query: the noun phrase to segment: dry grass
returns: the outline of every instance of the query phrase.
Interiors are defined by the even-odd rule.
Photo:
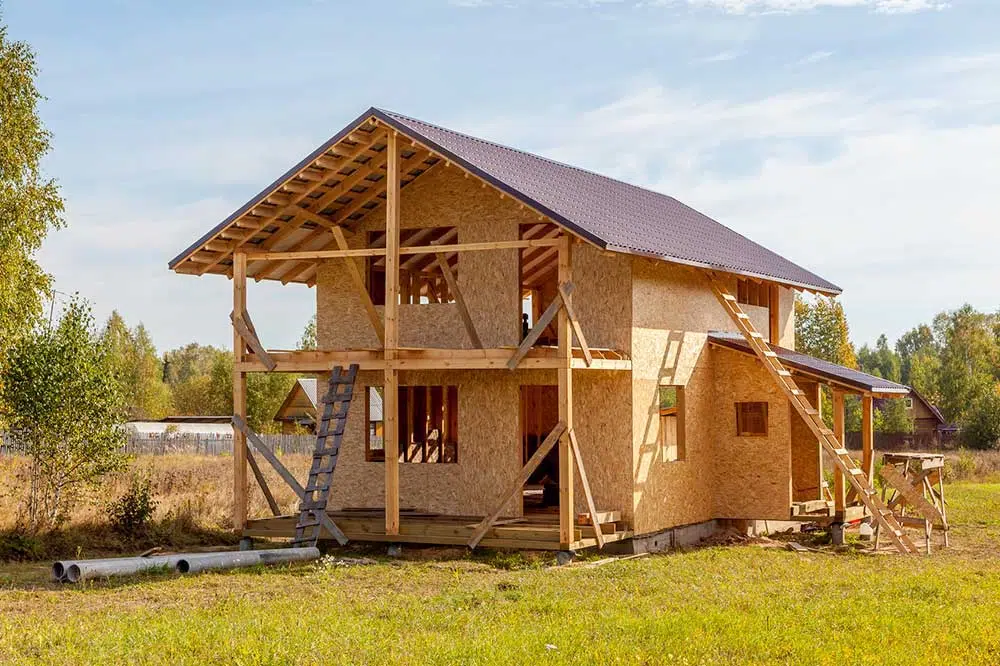
[[[152,546],[176,547],[180,546],[232,544],[235,539],[232,530],[232,457],[222,456],[169,455],[136,457],[126,472],[109,478],[99,487],[88,491],[72,506],[66,521],[58,530],[40,535],[29,544],[13,537],[17,521],[23,509],[27,459],[18,457],[0,458],[0,559],[7,557],[34,559],[73,556],[88,557],[119,553],[130,553]],[[105,516],[107,503],[125,493],[134,474],[149,478],[157,506],[152,523],[146,532],[133,538],[126,538],[112,531]],[[296,504],[294,494],[268,466],[264,465],[268,483],[283,511],[292,511]],[[251,515],[270,515],[265,499],[251,477],[249,497]],[[304,478],[310,462],[309,455],[285,455],[282,460],[297,477]]]

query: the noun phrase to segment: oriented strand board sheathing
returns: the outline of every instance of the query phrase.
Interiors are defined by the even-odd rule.
[[[789,402],[791,425],[791,451],[792,501],[804,501],[821,499],[820,456],[821,449],[819,441]],[[811,404],[816,408],[817,384],[797,379],[796,383],[805,393]]]
[[[712,347],[715,393],[715,415],[714,512],[716,518],[788,519],[791,505],[790,414],[788,400],[758,359],[739,352]],[[740,437],[736,435],[735,402],[768,402],[768,434],[764,437]]]
[[[536,217],[490,187],[481,187],[478,180],[464,177],[461,171],[441,164],[402,190],[400,208],[400,228],[455,227],[458,232],[457,243],[468,243],[519,239],[519,224],[538,221]],[[520,340],[520,301],[518,249],[468,252],[460,254],[457,269],[458,283],[481,341],[485,347],[516,346]],[[324,261],[317,280],[317,328],[320,347],[333,349],[378,347],[378,343],[341,259]],[[430,307],[426,305],[402,305],[399,309],[401,346],[468,348],[472,346],[465,332],[455,304],[438,304]],[[364,247],[369,231],[384,230],[384,207],[380,205],[365,216],[347,243],[352,247]]]
[[[608,348],[627,352],[630,345],[631,321],[631,258],[625,255],[606,253],[586,243],[576,243],[572,250],[573,270],[573,282],[576,288],[573,298],[574,308],[581,322],[581,327],[589,345],[596,348]]]

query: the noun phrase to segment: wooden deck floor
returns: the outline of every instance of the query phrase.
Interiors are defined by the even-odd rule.
[[[438,545],[466,545],[482,516],[450,516],[409,511],[400,511],[400,535],[387,536],[384,529],[385,519],[383,510],[344,510],[327,513],[351,541],[406,543]],[[558,516],[539,514],[517,519],[500,520],[493,526],[479,544],[486,547],[531,550],[560,550]],[[250,520],[243,534],[252,537],[289,538],[293,536],[297,515]],[[575,540],[570,549],[578,550],[596,546],[593,527],[589,525],[576,525]],[[601,524],[605,542],[619,541],[631,537],[631,532],[620,528],[615,521]]]

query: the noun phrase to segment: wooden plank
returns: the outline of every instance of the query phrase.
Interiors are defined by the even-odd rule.
[[[769,342],[774,345],[779,345],[781,333],[780,328],[780,289],[778,285],[774,284],[768,285],[769,293]]]
[[[258,451],[293,491],[301,501],[305,501],[305,490],[291,473],[249,427],[244,418],[239,415],[234,414],[232,421],[236,430],[244,435],[246,441]],[[326,513],[322,512],[320,516],[320,521],[330,534],[342,545],[347,543],[348,539],[340,529]],[[294,523],[291,531],[294,535]],[[241,528],[245,527],[245,523]]]
[[[512,370],[516,368],[524,357],[556,316],[562,309],[562,298],[553,298],[553,300],[517,349],[507,363],[507,367]],[[569,296],[574,291],[575,287],[571,282],[561,286]]]
[[[263,346],[255,334],[250,329],[245,322],[242,316],[236,314],[231,312],[230,317],[232,324],[242,339],[244,344],[252,349],[256,357],[269,372],[275,369],[276,363]]]
[[[349,273],[364,307],[370,322],[378,338],[380,344],[384,345],[385,333],[381,317],[374,304],[368,291],[362,269],[355,258],[347,256],[346,261]],[[340,251],[349,250],[343,230],[339,227],[334,227],[331,231]]]
[[[535,247],[557,247],[560,243],[560,238],[548,238],[544,239],[531,239],[512,241],[494,241],[456,244],[438,245],[410,246],[400,248],[400,255],[447,253],[458,252],[486,251],[512,249],[519,249]]]
[[[247,450],[246,440],[242,433],[234,431],[233,448],[234,481],[233,494],[233,517],[235,529],[240,530],[245,526],[248,515],[248,503],[247,498],[248,484],[246,454]],[[233,409],[236,415],[245,420],[247,412],[247,375],[237,367],[245,352],[245,343],[239,331],[234,329]],[[233,281],[233,312],[243,312],[246,308],[246,277],[247,261],[245,253],[236,253],[233,257],[234,274]]]
[[[475,348],[482,348],[482,344],[470,315],[469,311],[459,288],[458,282],[453,273],[447,259],[447,255],[443,253],[437,253],[435,257],[442,274],[455,301],[467,333],[472,343]]]
[[[874,464],[875,460],[874,449],[873,397],[865,394],[862,398],[862,419],[861,426],[863,451],[862,464],[862,468],[870,484],[874,482]]]
[[[396,358],[399,336],[398,324],[399,278],[399,224],[400,220],[399,197],[400,187],[399,138],[397,133],[389,131],[387,146],[386,227],[384,323],[385,327],[384,358],[387,363],[384,371],[383,394],[384,407],[383,424],[385,483],[385,531],[387,535],[399,534],[399,456],[398,409],[398,372],[390,365]]]
[[[845,442],[845,416],[844,393],[837,389],[832,389],[832,407],[834,426],[834,435],[840,443]],[[835,465],[834,470],[834,492],[835,510],[838,515],[843,514],[846,506],[846,484],[844,474],[839,467]]]
[[[572,334],[566,308],[560,307],[558,311],[557,327],[559,359],[565,365],[557,370],[558,383],[559,419],[570,432],[573,428],[572,342]],[[559,450],[559,506],[560,542],[567,550],[571,548],[574,537],[574,465],[569,438],[564,436],[560,439]],[[571,256],[572,240],[567,234],[560,238],[558,261],[558,284],[566,289],[568,295],[572,277],[572,261]]]
[[[483,519],[476,527],[467,544],[473,550],[481,541],[503,511],[506,505],[520,492],[522,487],[544,458],[559,440],[566,429],[565,423],[559,422],[525,464],[522,469],[515,484],[502,497],[493,513]]]
[[[584,356],[586,366],[589,367],[593,364],[593,356],[585,338],[571,301],[570,294],[567,294],[564,287],[561,283],[558,287],[558,292],[564,307],[572,329],[580,345]]]
[[[935,523],[944,524],[945,520],[940,511],[924,497],[922,487],[914,487],[909,480],[900,474],[894,465],[889,464],[882,467],[880,474],[884,480],[897,490],[904,500],[911,506],[925,519]]]
[[[280,508],[276,501],[256,460],[249,450],[246,453],[247,461],[273,515],[277,516],[281,515]]]
[[[591,490],[582,458],[582,454],[579,447],[575,434],[575,430],[571,428],[567,434],[571,452],[576,463],[577,470],[579,474],[586,501],[591,518],[591,522],[597,542],[598,548],[602,549],[604,545],[604,540],[601,525],[598,520],[598,514]]]
[[[346,248],[348,249],[326,250],[280,251],[251,251],[246,253],[248,258],[252,261],[288,261],[334,259],[379,256],[385,256],[386,250],[382,248]]]

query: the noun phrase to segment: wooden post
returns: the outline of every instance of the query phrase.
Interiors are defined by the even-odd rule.
[[[861,425],[863,452],[862,463],[862,468],[870,484],[874,482],[874,440],[873,417],[873,397],[865,394],[862,398],[862,420]]]
[[[832,394],[833,428],[834,434],[842,448],[846,448],[845,435],[845,415],[844,392],[833,388]],[[846,514],[846,479],[838,466],[834,468],[834,490],[835,512],[837,516],[842,517]]]
[[[245,528],[248,515],[248,479],[245,435],[240,430],[234,430],[233,449],[234,478],[233,497],[233,523],[236,530],[241,531]],[[245,421],[247,414],[247,374],[238,369],[240,362],[244,359],[246,346],[240,332],[234,327],[233,413]],[[238,252],[233,255],[233,313],[243,313],[246,309],[246,282],[247,264],[246,253]]]
[[[399,535],[399,468],[398,405],[398,370],[391,364],[396,359],[398,347],[399,259],[399,195],[400,189],[398,133],[390,131],[387,138],[386,236],[384,322],[384,356],[385,362],[383,395],[384,405],[384,422],[383,426],[385,479],[385,530],[387,535]]]
[[[817,499],[824,500],[823,487],[824,480],[823,465],[823,445],[821,440],[817,437],[817,464],[818,462],[817,476],[819,484]],[[822,420],[822,409],[823,384],[817,381],[816,386],[815,394],[811,396],[810,401],[818,412],[818,417]]]
[[[778,285],[769,285],[769,343],[777,346],[780,342],[781,333],[780,328],[780,289]]]
[[[563,549],[568,550],[574,541],[575,527],[574,492],[574,460],[569,436],[564,432],[559,443],[559,494],[560,544]],[[565,308],[559,308],[557,322],[559,368],[558,375],[559,421],[563,423],[569,432],[573,429],[572,356],[572,334],[569,317]],[[571,237],[564,233],[558,252],[558,281],[561,286],[570,283],[572,278]]]

